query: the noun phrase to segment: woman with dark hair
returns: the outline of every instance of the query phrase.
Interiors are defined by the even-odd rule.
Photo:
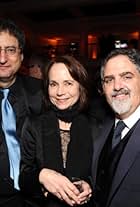
[[[82,205],[86,206],[90,206],[90,199],[92,192],[90,185],[91,164],[92,150],[92,140],[88,121],[84,113],[88,105],[88,77],[87,72],[83,66],[73,57],[65,55],[66,56],[57,57],[49,62],[46,66],[43,79],[44,83],[44,92],[46,104],[46,112],[39,117],[28,118],[25,123],[23,133],[22,132],[23,137],[21,145],[22,150],[21,155],[21,163],[20,186],[22,190],[25,193],[34,197],[42,198],[42,202],[39,206],[45,206],[50,207]]]

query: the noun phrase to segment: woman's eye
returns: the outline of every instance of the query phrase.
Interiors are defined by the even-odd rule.
[[[48,84],[52,87],[56,86],[56,84],[54,83],[50,83]]]
[[[68,86],[72,85],[72,83],[70,82],[66,82],[65,85]]]

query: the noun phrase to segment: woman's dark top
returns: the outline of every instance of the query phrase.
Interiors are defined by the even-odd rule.
[[[61,145],[63,139],[62,132],[59,128],[58,121],[54,112],[51,110],[37,118],[33,117],[27,119],[24,125],[22,135],[22,141],[21,146],[22,152],[21,163],[20,186],[23,192],[31,196],[39,201],[42,201],[42,205],[40,204],[39,206],[55,207],[62,206],[68,206],[65,204],[50,193],[49,193],[47,198],[44,198],[41,187],[38,177],[40,172],[42,168],[48,168],[56,171],[66,176],[70,179],[73,177],[77,177],[82,179],[90,183],[91,168],[92,152],[92,139],[89,125],[88,120],[83,114],[78,114],[73,120],[71,126],[70,131],[66,132],[68,136],[64,135],[68,138],[70,134],[70,139],[66,141],[68,142],[67,149],[64,156],[64,151]],[[64,162],[66,157],[66,163]]]

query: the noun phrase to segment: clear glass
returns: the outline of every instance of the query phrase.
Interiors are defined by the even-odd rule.
[[[80,192],[80,193],[83,192],[82,186],[82,182],[80,178],[76,177],[72,177],[71,180],[73,183],[77,188]]]

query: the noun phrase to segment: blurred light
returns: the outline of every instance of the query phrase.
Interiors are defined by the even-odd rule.
[[[97,59],[97,36],[93,35],[89,34],[91,35],[88,35],[88,41],[89,53],[89,57],[93,59]]]
[[[45,45],[49,45],[56,46],[62,42],[63,42],[63,39],[59,37],[47,38],[49,37],[40,37],[39,40],[41,44]]]
[[[127,42],[122,41],[120,40],[116,40],[115,43],[115,47],[116,49],[121,48],[127,48],[128,46]]]
[[[134,32],[130,34],[131,38],[135,39],[139,39],[139,32]]]
[[[97,36],[93,35],[88,35],[88,44],[96,43],[97,41]]]
[[[92,59],[97,59],[97,51],[95,50],[93,50],[92,55]]]

